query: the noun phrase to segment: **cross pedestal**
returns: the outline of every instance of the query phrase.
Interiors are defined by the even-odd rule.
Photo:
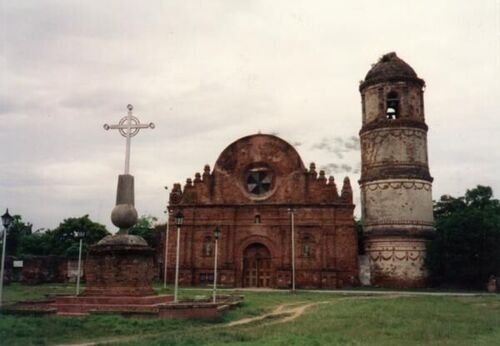
[[[132,115],[133,105],[127,105],[128,114],[120,120],[118,124],[112,125],[104,125],[105,130],[114,129],[119,130],[120,134],[126,138],[125,172],[118,177],[116,204],[111,213],[111,220],[119,229],[117,234],[107,236],[90,248],[85,270],[87,286],[81,296],[92,297],[100,297],[101,301],[110,297],[146,297],[155,295],[152,285],[152,280],[154,276],[154,251],[142,237],[128,234],[128,230],[137,223],[138,214],[134,206],[134,177],[129,174],[131,137],[136,135],[142,128],[155,128],[153,123],[142,125],[137,118]]]

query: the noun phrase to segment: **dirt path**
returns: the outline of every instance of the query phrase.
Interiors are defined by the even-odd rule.
[[[246,318],[231,322],[224,325],[218,326],[220,328],[238,326],[248,324],[255,322],[260,321],[274,317],[278,317],[278,319],[267,322],[266,325],[274,323],[288,322],[297,318],[303,314],[307,308],[320,304],[328,303],[330,301],[326,301],[322,302],[318,302],[305,304],[303,302],[287,304],[281,304],[276,307],[272,312],[257,316],[256,317]]]
[[[246,318],[231,322],[217,327],[220,328],[244,325],[260,321],[274,317],[278,317],[277,319],[273,319],[263,324],[266,325],[289,322],[296,319],[302,315],[308,308],[322,304],[332,304],[340,300],[353,300],[353,297],[340,298],[340,299],[316,302],[311,303],[299,302],[278,305],[272,312],[257,316],[256,317]],[[386,295],[382,297],[356,297],[356,300],[363,299],[392,299],[401,297],[401,295],[394,294],[392,295]]]

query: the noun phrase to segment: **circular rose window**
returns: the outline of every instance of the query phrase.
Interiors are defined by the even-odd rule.
[[[262,195],[270,191],[272,186],[273,177],[272,173],[269,168],[265,167],[258,167],[256,168],[249,169],[246,175],[246,181],[247,191],[255,195]]]

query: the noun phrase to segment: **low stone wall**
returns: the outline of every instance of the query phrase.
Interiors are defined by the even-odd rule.
[[[4,280],[6,284],[13,282],[20,282],[24,284],[31,285],[45,283],[66,282],[70,280],[74,280],[76,276],[76,271],[72,270],[75,265],[75,260],[64,257],[56,256],[25,256],[21,258],[17,258],[12,256],[7,256],[6,259]]]

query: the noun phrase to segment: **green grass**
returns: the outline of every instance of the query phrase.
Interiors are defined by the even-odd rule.
[[[46,295],[63,294],[75,294],[75,284],[55,284],[33,285],[30,286],[26,285],[22,285],[18,283],[14,283],[4,287],[4,302],[13,302],[21,300],[41,299],[46,297]]]
[[[112,315],[65,318],[59,317],[0,316],[0,345],[47,345],[65,342],[79,342],[117,338],[115,345],[337,345],[495,345],[500,343],[500,295],[491,295],[459,297],[411,296],[349,296],[327,293],[245,292],[245,302],[242,307],[228,312],[214,321],[151,319],[135,319]],[[280,323],[285,314],[272,316],[260,321],[238,326],[224,327],[227,322],[247,317],[260,315],[271,310],[279,304],[292,302],[303,304],[310,302],[325,302],[308,308],[303,315],[292,321]],[[13,285],[6,288],[6,297],[10,300],[41,297],[47,293],[73,293],[74,286],[58,285],[27,286]],[[210,291],[196,290],[181,290],[181,296],[208,295]]]

